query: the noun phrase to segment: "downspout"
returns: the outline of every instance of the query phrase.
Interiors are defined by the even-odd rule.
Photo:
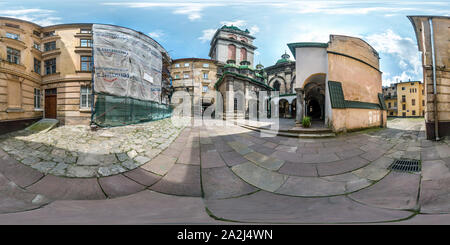
[[[94,88],[95,90],[94,83],[95,70],[94,63],[94,51],[95,53],[94,44],[94,35],[93,31],[91,31],[92,33],[92,48],[91,73],[91,91],[92,89],[91,96],[91,127],[95,124],[94,122],[95,106],[94,108],[95,102],[95,95]],[[93,25],[91,28],[91,30],[93,29]]]
[[[427,20],[429,21],[430,29],[431,43],[432,63],[433,86],[433,97],[434,111],[435,131],[435,140],[438,141],[440,140],[439,136],[438,121],[438,117],[437,96],[436,75],[436,63],[435,56],[434,37],[433,26],[432,17]]]

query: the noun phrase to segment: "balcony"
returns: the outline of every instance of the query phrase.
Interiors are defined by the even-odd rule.
[[[12,45],[16,47],[20,47],[21,49],[25,49],[27,48],[26,44],[22,41],[18,39],[9,38],[7,37],[0,37],[0,42],[3,42],[7,44]]]
[[[87,47],[77,46],[79,47],[75,47],[75,51],[73,52],[78,53],[83,53],[92,54],[92,47]]]
[[[57,55],[61,54],[61,50],[58,48],[55,49],[46,51],[43,51],[42,54],[42,58],[48,58],[48,57]]]

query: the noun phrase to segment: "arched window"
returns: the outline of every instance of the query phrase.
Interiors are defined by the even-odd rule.
[[[237,36],[232,34],[231,35],[230,33],[229,38],[233,39],[237,39]]]
[[[273,87],[275,90],[276,91],[280,91],[280,83],[277,81],[275,81],[273,85]]]
[[[248,41],[246,38],[242,37],[241,36],[241,41],[247,43]]]
[[[245,48],[241,48],[240,51],[241,54],[240,59],[242,61],[247,61],[247,50]]]
[[[228,47],[228,60],[236,60],[236,46],[232,44],[229,44]]]

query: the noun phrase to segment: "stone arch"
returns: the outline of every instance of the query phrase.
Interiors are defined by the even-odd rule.
[[[326,73],[317,73],[311,75],[304,81],[303,86],[305,105],[305,115],[310,117],[314,120],[324,120],[325,116],[325,87]]]

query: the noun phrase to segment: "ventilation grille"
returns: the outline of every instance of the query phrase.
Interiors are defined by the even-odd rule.
[[[420,160],[408,159],[395,159],[394,161],[388,169],[401,172],[420,172],[421,170]]]

